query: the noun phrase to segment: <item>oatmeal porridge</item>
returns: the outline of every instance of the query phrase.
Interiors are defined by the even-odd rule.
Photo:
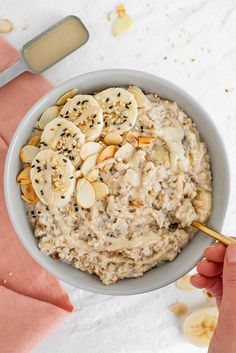
[[[172,261],[187,244],[196,232],[191,224],[194,219],[205,223],[210,215],[212,204],[212,192],[210,164],[206,146],[199,135],[196,125],[175,102],[163,99],[156,94],[143,92],[138,87],[133,86],[125,88],[109,88],[91,95],[79,94],[76,88],[62,95],[54,105],[47,108],[40,117],[27,143],[20,151],[20,158],[23,163],[23,169],[17,178],[38,245],[39,249],[56,260],[62,260],[81,270],[98,276],[104,284],[111,284],[121,279],[143,276],[146,271],[167,261]]]

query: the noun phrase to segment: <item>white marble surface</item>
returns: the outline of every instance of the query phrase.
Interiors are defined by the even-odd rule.
[[[236,234],[235,218],[236,208],[236,167],[236,82],[236,0],[123,0],[134,21],[133,28],[124,36],[116,38],[111,35],[111,24],[105,16],[120,1],[92,0],[72,0],[34,1],[0,0],[1,17],[11,19],[15,26],[15,31],[5,36],[15,47],[20,48],[24,42],[57,20],[69,14],[79,15],[89,29],[90,37],[88,44],[65,60],[46,72],[44,76],[56,85],[76,75],[93,70],[118,67],[140,69],[159,75],[172,81],[181,86],[196,98],[210,113],[225,141],[231,167],[231,199],[223,231]],[[206,352],[206,349],[195,347],[186,342],[181,333],[181,323],[168,310],[168,306],[178,299],[190,304],[191,307],[203,303],[205,299],[201,291],[195,291],[188,294],[179,291],[173,284],[158,291],[146,294],[129,297],[112,297],[93,294],[65,285],[75,306],[75,313],[65,322],[34,351],[34,353],[110,353],[152,353]]]

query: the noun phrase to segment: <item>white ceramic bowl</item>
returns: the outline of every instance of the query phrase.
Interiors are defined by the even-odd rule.
[[[172,83],[159,77],[143,72],[118,69],[112,69],[88,73],[72,79],[53,89],[39,100],[30,110],[23,119],[15,133],[10,145],[5,166],[5,197],[8,210],[12,223],[21,241],[33,258],[47,270],[64,281],[76,287],[93,292],[114,295],[130,295],[154,290],[171,283],[192,269],[203,256],[203,251],[213,241],[208,236],[200,233],[196,235],[177,257],[173,262],[166,263],[145,273],[143,277],[135,279],[126,279],[109,286],[103,285],[96,276],[80,271],[60,261],[56,261],[45,255],[39,250],[30,224],[27,218],[23,201],[21,200],[19,187],[16,182],[16,177],[21,167],[19,159],[19,151],[26,142],[33,128],[34,124],[46,107],[54,104],[57,98],[64,92],[73,87],[77,87],[81,93],[89,93],[113,86],[136,85],[148,92],[156,93],[164,98],[176,101],[196,123],[203,139],[207,144],[210,156],[213,175],[213,210],[208,224],[219,231],[222,227],[229,196],[229,171],[226,154],[220,137],[208,114],[204,110],[190,95]]]

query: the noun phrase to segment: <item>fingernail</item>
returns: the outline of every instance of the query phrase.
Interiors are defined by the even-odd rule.
[[[234,245],[229,245],[226,252],[226,258],[228,263],[236,263],[236,244],[232,244]]]
[[[219,242],[217,242],[207,247],[206,249],[210,248],[214,248],[220,245],[222,243]]]

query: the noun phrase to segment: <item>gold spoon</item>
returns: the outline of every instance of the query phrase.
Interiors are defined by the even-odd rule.
[[[236,243],[236,240],[227,236],[223,235],[201,223],[197,221],[193,221],[192,224],[193,226],[199,230],[204,232],[212,237],[216,239],[225,245],[229,246],[228,245]]]

